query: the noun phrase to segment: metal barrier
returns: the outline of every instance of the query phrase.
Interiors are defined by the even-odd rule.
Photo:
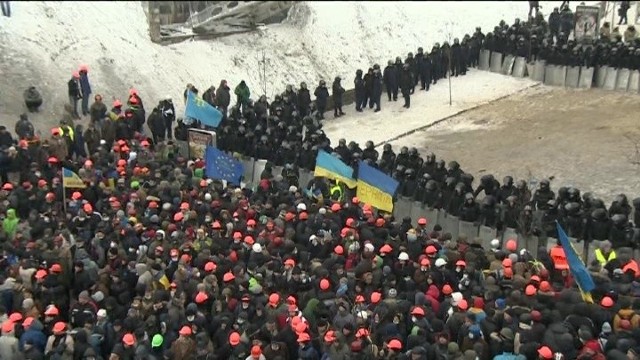
[[[490,62],[490,71],[493,72],[497,73],[501,71],[502,65],[502,54],[497,52],[493,52],[491,53]]]
[[[619,69],[617,74],[616,85],[616,90],[623,91],[627,91],[629,85],[630,75],[630,70],[628,69]]]
[[[579,84],[580,76],[580,67],[575,67],[571,66],[573,67],[568,67],[566,73],[565,86],[567,87],[574,88],[578,88]]]
[[[515,61],[515,57],[512,55],[507,55],[504,60],[502,64],[501,73],[504,75],[511,75]]]
[[[606,90],[614,90],[616,87],[616,83],[618,70],[614,68],[610,67],[607,67],[603,86],[602,88]]]
[[[532,80],[542,82],[546,81],[545,80],[546,61],[542,60],[539,60],[534,63],[532,75],[530,76]]]
[[[579,88],[590,89],[592,86],[594,78],[594,68],[592,67],[586,67],[582,66],[580,70],[580,77],[578,85]]]
[[[521,78],[525,77],[527,73],[527,66],[526,59],[523,57],[516,57],[514,65],[512,74],[514,77]]]
[[[631,72],[629,81],[629,85],[627,90],[628,92],[637,93],[640,91],[640,71],[636,70],[635,70]]]
[[[484,49],[480,51],[478,66],[478,69],[481,70],[485,71],[489,70],[490,66],[490,60],[491,52],[488,50]]]
[[[595,73],[595,86],[599,88],[603,88],[604,86],[608,66],[599,66],[595,68],[596,75]]]

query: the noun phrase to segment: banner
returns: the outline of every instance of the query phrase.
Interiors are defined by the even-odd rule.
[[[74,172],[71,170],[67,168],[63,168],[63,187],[66,188],[82,189],[86,188],[86,186],[82,179]]]
[[[598,37],[599,10],[599,6],[586,6],[580,5],[576,7],[575,16],[575,20],[574,37],[576,42],[585,44],[590,43]]]
[[[194,159],[204,159],[206,151],[207,146],[216,147],[216,133],[213,131],[209,131],[192,128],[188,130],[188,140],[189,158]]]

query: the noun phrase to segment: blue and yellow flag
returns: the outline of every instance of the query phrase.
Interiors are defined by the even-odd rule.
[[[63,177],[62,181],[63,183],[63,187],[66,188],[82,189],[86,188],[86,186],[82,179],[74,172],[69,169],[65,168],[63,168]]]
[[[595,289],[595,284],[589,272],[573,247],[567,235],[559,223],[556,220],[557,232],[558,238],[564,250],[571,273],[577,284],[581,293],[582,297],[585,302],[594,303],[590,293]]]
[[[205,173],[208,178],[224,180],[235,185],[240,185],[241,180],[244,173],[244,168],[243,164],[235,159],[231,156],[212,146],[207,146],[205,156]]]
[[[353,169],[337,158],[324,151],[320,150],[317,156],[314,176],[324,177],[342,182],[349,188],[356,188],[356,181],[353,177]]]
[[[190,118],[199,120],[204,125],[214,127],[218,127],[223,117],[222,113],[217,109],[209,104],[192,92],[188,90],[185,112],[185,116]]]
[[[399,185],[397,181],[387,175],[361,161],[358,167],[357,196],[362,202],[382,210],[389,212],[393,212],[393,197]]]

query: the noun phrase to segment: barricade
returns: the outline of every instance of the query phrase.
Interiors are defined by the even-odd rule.
[[[518,248],[519,250],[524,248],[525,249],[535,256],[537,253],[538,246],[539,242],[539,238],[537,236],[529,235],[527,236],[519,235]]]
[[[545,81],[546,65],[546,61],[542,60],[539,60],[535,62],[533,66],[533,70],[530,74],[531,79],[535,81],[543,82]]]
[[[608,90],[614,90],[616,87],[616,83],[618,71],[617,69],[611,67],[607,67],[603,88],[603,89]]]
[[[451,233],[453,239],[456,239],[459,233],[459,221],[458,217],[450,215],[445,213],[441,213],[439,217],[440,224],[443,228],[444,232],[448,232]]]
[[[314,177],[313,173],[309,171],[305,170],[300,170],[299,183],[299,188],[305,189],[309,183]]]
[[[491,52],[488,50],[484,49],[480,51],[478,67],[479,70],[487,71],[490,67],[490,58]]]
[[[502,54],[497,52],[493,52],[491,53],[490,62],[490,71],[493,72],[497,73],[501,72],[502,64]]]
[[[482,244],[483,248],[488,249],[490,248],[490,244],[492,240],[496,238],[497,234],[497,233],[496,229],[486,226],[480,226],[479,229],[478,233],[478,237],[482,239]]]
[[[555,71],[556,65],[546,65],[545,67],[544,74],[545,72],[544,80],[544,84],[550,86],[554,85],[554,81]]]
[[[244,167],[243,181],[247,184],[252,188],[257,184],[257,183],[256,179],[260,179],[254,177],[254,167],[255,159],[253,158],[246,158],[241,161]]]
[[[257,185],[260,181],[260,177],[265,168],[266,164],[267,164],[267,160],[261,159],[256,159],[254,160],[253,173],[253,179]]]
[[[640,90],[640,71],[636,70],[632,71],[631,71],[630,75],[629,84],[627,91],[633,93],[638,93]]]
[[[557,243],[557,239],[552,237],[548,237],[550,238],[547,238],[547,242],[546,247],[548,252],[553,246],[555,246]]]
[[[576,88],[579,86],[580,74],[580,67],[575,67],[571,66],[573,67],[568,67],[566,73],[566,77],[564,86],[572,88]]]
[[[426,218],[424,209],[422,203],[418,201],[413,201],[411,205],[410,212],[412,220],[412,223],[417,223],[418,218],[424,217]],[[429,225],[431,221],[427,220],[427,225]]]
[[[594,68],[592,67],[581,67],[580,72],[580,76],[578,86],[579,88],[590,89],[592,86],[594,78]]]
[[[397,201],[395,202],[393,212],[395,218],[400,221],[405,217],[411,217],[411,213],[412,201],[410,198],[404,197],[399,197]]]
[[[618,72],[616,82],[616,90],[620,91],[624,91],[626,92],[629,85],[630,74],[630,70],[628,69],[618,69]]]
[[[437,209],[433,209],[425,208],[424,211],[424,215],[427,219],[427,227],[428,231],[432,231],[435,225],[438,224],[442,225],[440,222],[440,216],[442,213],[441,211]]]
[[[512,55],[507,55],[502,63],[501,72],[504,75],[511,75],[515,61],[515,57]]]
[[[474,238],[478,236],[479,229],[477,228],[480,228],[473,223],[465,221],[459,221],[459,235],[465,234],[467,236],[468,240],[472,240]]]
[[[188,143],[187,141],[175,140],[175,142],[177,149],[178,154],[184,157],[188,158],[189,156],[189,148]]]
[[[276,177],[281,176],[284,168],[283,166],[273,166],[272,171],[273,176]]]
[[[599,88],[603,88],[604,86],[608,66],[598,66],[596,67],[595,68],[595,86]]]
[[[556,66],[555,65],[553,74],[552,83],[551,85],[556,86],[561,86],[561,87],[565,86],[566,74],[567,71],[566,66]]]
[[[524,247],[524,245],[519,236],[515,228],[506,228],[505,229],[502,235],[502,239],[501,243],[503,247],[509,239],[513,239],[516,240],[518,246],[518,250]]]
[[[526,59],[523,57],[516,57],[514,65],[512,74],[513,76],[518,78],[522,78],[526,75],[527,67]]]

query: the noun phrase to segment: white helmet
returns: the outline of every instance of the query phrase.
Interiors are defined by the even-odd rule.
[[[490,243],[491,248],[496,249],[500,246],[500,241],[497,239],[493,239]]]
[[[306,205],[305,203],[299,203],[297,206],[297,210],[300,211],[305,211],[307,210]]]
[[[409,255],[405,252],[401,252],[398,257],[398,260],[402,261],[405,260],[403,261],[409,260]]]
[[[446,265],[447,264],[446,260],[445,260],[442,258],[438,258],[435,262],[435,266],[438,267],[442,267]]]
[[[262,246],[258,243],[254,243],[252,246],[252,250],[257,253],[261,253],[262,251]]]

